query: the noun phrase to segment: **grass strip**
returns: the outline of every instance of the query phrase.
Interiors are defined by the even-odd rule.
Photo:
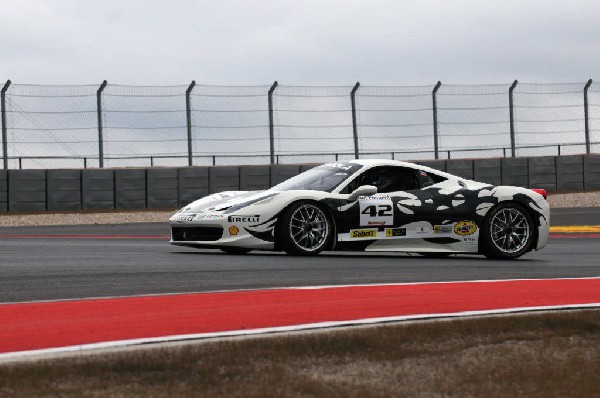
[[[95,396],[128,397],[144,396],[167,397],[315,397],[474,396],[583,397],[600,396],[600,310],[594,309],[403,323],[345,329],[194,343],[184,345],[5,364],[0,365],[0,396],[89,397]]]

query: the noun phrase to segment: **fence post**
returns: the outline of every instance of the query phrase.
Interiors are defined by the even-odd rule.
[[[439,155],[438,132],[437,109],[437,99],[436,94],[442,83],[438,81],[434,88],[432,92],[433,119],[434,139],[434,149],[435,159],[439,159]]]
[[[278,85],[276,80],[271,87],[268,92],[268,103],[269,121],[270,143],[270,163],[273,164],[275,163],[274,148],[274,132],[273,109],[273,101],[272,99],[273,93]]]
[[[195,81],[192,81],[186,91],[186,110],[187,130],[188,152],[188,166],[193,166],[192,139],[192,133],[191,110],[191,104],[190,95],[196,83]]]
[[[8,169],[7,141],[7,136],[6,113],[6,107],[5,98],[6,92],[11,84],[11,80],[7,80],[1,91],[0,98],[1,124],[2,122],[2,136],[3,158],[3,165],[5,170]]]
[[[584,107],[585,129],[586,152],[588,154],[592,153],[591,152],[591,148],[590,137],[589,124],[588,101],[588,90],[592,83],[592,79],[589,79],[584,88]]]
[[[103,133],[102,110],[102,105],[101,96],[103,91],[107,85],[107,81],[105,79],[97,91],[97,109],[98,129],[99,159],[99,168],[104,168],[104,158],[103,137]]]
[[[516,157],[516,144],[514,124],[514,115],[513,96],[513,92],[518,83],[518,80],[514,80],[512,84],[509,89],[509,103],[510,123],[510,127],[511,149],[511,155],[513,158]]]
[[[353,134],[354,146],[354,150],[355,158],[358,159],[359,157],[358,133],[357,128],[356,106],[355,95],[360,85],[358,81],[353,88],[351,92],[351,100],[352,116]]]

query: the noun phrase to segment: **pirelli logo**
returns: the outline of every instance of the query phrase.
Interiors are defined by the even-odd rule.
[[[354,230],[350,230],[350,238],[376,238],[377,236],[377,229],[358,229]]]
[[[233,223],[256,223],[260,222],[260,218],[259,214],[254,216],[229,216],[228,218],[228,222]]]

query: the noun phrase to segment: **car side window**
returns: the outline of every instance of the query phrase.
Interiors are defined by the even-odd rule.
[[[341,193],[349,194],[359,187],[365,185],[372,185],[378,187],[378,193],[387,193],[399,191],[406,191],[419,189],[419,181],[417,175],[417,171],[409,168],[390,166],[382,166],[370,169],[357,177],[343,189]]]
[[[361,182],[364,176],[364,173],[355,178],[349,183],[340,192],[340,193],[345,194],[349,194],[351,193],[359,187],[365,184],[361,184]]]
[[[447,178],[431,173],[426,172],[421,170],[418,177],[419,179],[420,186],[424,188],[447,180]]]

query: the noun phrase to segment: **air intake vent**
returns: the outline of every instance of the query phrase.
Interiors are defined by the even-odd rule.
[[[172,240],[180,242],[201,241],[217,241],[222,237],[223,233],[223,227],[172,227],[171,232]]]

